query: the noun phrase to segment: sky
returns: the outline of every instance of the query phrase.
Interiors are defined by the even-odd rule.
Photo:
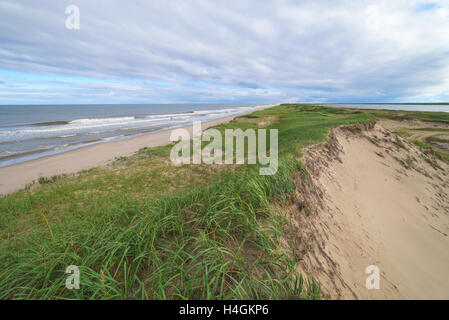
[[[449,1],[378,0],[374,1],[355,0],[273,1],[215,1],[79,0],[0,0],[0,104],[63,104],[124,103],[236,103],[327,102],[432,102],[449,101]],[[65,11],[70,4],[79,9],[79,29],[73,28],[76,18],[73,11]]]

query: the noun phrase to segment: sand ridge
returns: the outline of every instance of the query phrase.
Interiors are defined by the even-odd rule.
[[[334,129],[328,142],[309,148],[303,160],[311,176],[310,180],[302,189],[313,189],[302,201],[310,202],[312,212],[307,216],[295,203],[290,209],[296,220],[299,236],[300,258],[297,264],[299,270],[312,275],[319,281],[326,297],[341,299],[449,299],[449,165],[437,160],[435,167],[418,148],[380,126],[373,124],[369,126],[351,126]],[[368,290],[365,286],[366,277],[365,268],[370,265],[379,266],[381,277],[379,290]]]

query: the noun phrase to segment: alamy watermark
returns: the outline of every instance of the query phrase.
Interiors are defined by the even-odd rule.
[[[366,280],[365,285],[368,290],[371,290],[376,289],[376,290],[380,289],[380,268],[374,265],[370,265],[365,269],[365,273],[370,275],[366,278]]]
[[[259,174],[264,175],[272,175],[276,173],[278,168],[278,129],[269,129],[269,152],[267,152],[267,129],[247,129],[244,131],[241,129],[224,129],[224,141],[222,134],[219,130],[212,128],[208,129],[203,132],[201,128],[201,122],[193,122],[193,137],[191,137],[189,130],[183,128],[172,130],[170,137],[171,142],[179,141],[172,149],[170,155],[171,161],[175,164],[199,164],[203,163],[208,164],[234,164],[235,157],[235,164],[245,164],[245,140],[247,148],[247,164],[254,164],[258,163],[264,167],[259,167]],[[203,148],[202,142],[209,143]],[[225,145],[223,156],[223,140]]]
[[[74,265],[70,265],[66,267],[65,273],[70,275],[66,278],[66,280],[65,284],[67,289],[71,290],[80,288],[80,271],[78,266]]]
[[[370,275],[366,279],[365,285],[366,289],[371,290],[380,290],[380,270],[378,266],[374,265],[370,265],[365,268],[365,273]],[[67,289],[71,290],[80,288],[80,271],[78,266],[74,265],[70,265],[66,268],[65,272],[68,276],[65,283]]]
[[[79,30],[80,28],[80,11],[78,6],[74,5],[70,5],[66,7],[65,12],[65,13],[69,15],[66,19],[65,21],[65,25],[67,29],[72,30]]]
[[[378,6],[374,5],[369,5],[365,10],[365,15],[366,13],[365,20],[365,24],[367,29],[372,31],[376,31],[379,30],[380,26],[379,17],[380,15]]]

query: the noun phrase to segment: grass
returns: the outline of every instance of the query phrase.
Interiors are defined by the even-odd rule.
[[[308,105],[281,105],[240,117],[231,123],[216,126],[221,131],[231,128],[257,128],[262,121],[268,129],[279,129],[279,171],[273,176],[259,176],[257,165],[193,165],[173,166],[168,159],[171,146],[142,149],[133,156],[117,158],[108,168],[94,168],[70,176],[39,179],[40,184],[0,198],[0,298],[5,299],[280,299],[295,298],[316,299],[321,297],[319,285],[312,279],[307,280],[295,271],[294,243],[285,244],[282,240],[291,223],[282,208],[295,191],[295,178],[308,176],[299,159],[303,147],[325,140],[330,129],[338,125],[370,122],[382,113]],[[80,266],[81,282],[79,291],[65,289],[65,268],[69,265]],[[427,118],[436,118],[426,113]]]
[[[425,152],[428,153],[435,155],[440,159],[445,162],[449,164],[449,155],[445,153],[435,150],[435,148],[428,144],[424,142],[417,140],[413,140],[412,142]],[[437,167],[436,161],[433,159],[428,158],[430,157],[426,157],[426,161],[430,163],[435,167]]]
[[[429,136],[431,137],[427,137],[426,140],[427,141],[430,143],[449,143],[449,139],[442,138],[438,136]]]
[[[413,111],[391,110],[366,109],[365,109],[359,111],[361,112],[368,113],[377,118],[387,119],[400,121],[407,120],[419,120],[431,122],[436,122],[449,123],[449,113],[445,112],[433,112]]]
[[[422,128],[408,128],[408,130],[420,131],[435,132],[449,132],[449,129],[441,128],[428,127],[424,127]]]

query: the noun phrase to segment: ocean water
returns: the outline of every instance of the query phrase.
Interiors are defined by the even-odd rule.
[[[149,104],[145,105],[56,105],[10,106],[0,105],[0,168],[9,165],[98,143],[125,139],[151,132],[190,125],[195,121],[206,121],[253,111],[261,107],[261,105],[213,104],[206,105],[186,104]]]

